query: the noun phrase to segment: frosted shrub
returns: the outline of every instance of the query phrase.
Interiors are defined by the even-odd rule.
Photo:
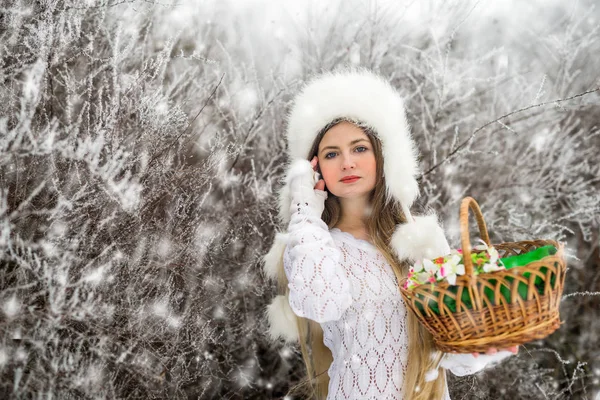
[[[261,273],[260,260],[270,246],[277,223],[274,190],[279,184],[285,161],[283,130],[290,99],[310,72],[358,64],[380,71],[405,93],[411,127],[423,155],[420,208],[434,207],[443,219],[452,244],[458,246],[457,212],[460,199],[468,193],[481,204],[494,242],[540,237],[567,241],[570,267],[565,293],[589,292],[566,297],[561,312],[566,324],[546,341],[526,345],[515,360],[490,372],[450,381],[453,398],[589,398],[598,388],[598,297],[599,155],[598,62],[597,12],[581,4],[568,18],[549,25],[550,15],[538,20],[555,33],[538,37],[539,25],[525,39],[506,43],[506,50],[496,45],[512,18],[507,18],[493,33],[484,19],[469,18],[473,4],[438,5],[428,17],[407,21],[404,8],[392,4],[380,7],[358,1],[325,4],[295,29],[275,7],[239,6],[237,2],[165,2],[94,0],[6,1],[0,7],[0,398],[281,398],[303,371],[298,349],[267,340],[264,308],[276,289]]]

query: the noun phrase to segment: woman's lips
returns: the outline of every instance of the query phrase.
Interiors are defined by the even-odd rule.
[[[354,178],[342,180],[343,183],[353,183],[360,179],[360,177],[355,177],[357,178]]]

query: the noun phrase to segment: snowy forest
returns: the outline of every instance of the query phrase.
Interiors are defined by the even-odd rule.
[[[286,164],[285,118],[294,95],[313,74],[345,66],[362,66],[384,74],[405,98],[410,125],[421,155],[420,196],[415,210],[435,209],[453,247],[460,247],[458,210],[463,197],[472,196],[481,206],[493,243],[541,238],[564,241],[568,265],[559,330],[542,340],[525,344],[510,361],[468,377],[448,376],[452,399],[600,399],[600,9],[594,0],[476,1],[268,0],[1,0],[0,11],[0,397],[54,399],[294,399],[287,391],[306,374],[299,348],[268,337],[265,308],[276,293],[276,284],[263,273],[262,262],[278,229],[276,193]]]

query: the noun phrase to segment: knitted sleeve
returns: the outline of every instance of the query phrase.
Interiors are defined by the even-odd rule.
[[[288,230],[288,243],[284,252],[284,269],[289,282],[289,300],[291,309],[299,316],[321,323],[340,319],[343,313],[352,304],[351,288],[349,280],[343,267],[340,263],[342,254],[335,244],[325,222],[316,213],[306,212],[305,203],[301,203],[300,210],[292,214]]]

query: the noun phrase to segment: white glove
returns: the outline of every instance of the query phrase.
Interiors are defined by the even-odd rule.
[[[320,174],[314,170],[310,162],[304,159],[296,159],[290,165],[286,179],[286,184],[288,185],[291,202],[289,210],[290,216],[297,212],[303,215],[321,218],[324,208],[324,203],[328,196],[327,192],[314,188],[320,178]]]
[[[510,351],[502,350],[494,354],[481,354],[477,357],[475,357],[471,354],[462,354],[446,353],[442,359],[440,366],[451,371],[454,375],[459,376],[471,375],[486,368],[491,367],[506,358],[515,354]]]

